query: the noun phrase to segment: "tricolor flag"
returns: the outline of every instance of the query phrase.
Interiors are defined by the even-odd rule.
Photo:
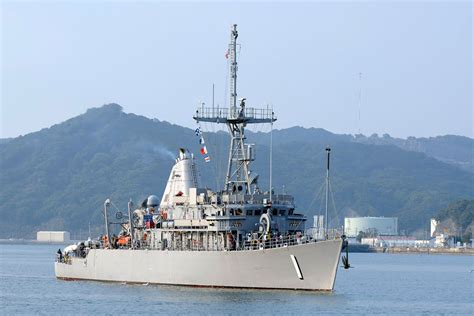
[[[206,146],[202,146],[201,149],[201,153],[202,155],[206,155],[207,154],[207,150]]]
[[[199,142],[200,142],[200,144],[204,145],[205,143],[204,139],[201,135]]]
[[[206,163],[210,162],[210,158],[211,157],[207,156],[204,158]]]

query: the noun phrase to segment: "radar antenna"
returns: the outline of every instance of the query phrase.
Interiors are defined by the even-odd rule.
[[[250,164],[254,159],[254,153],[253,145],[245,143],[245,135],[244,130],[247,124],[268,123],[272,123],[277,120],[271,107],[261,109],[246,107],[246,98],[239,99],[240,103],[240,108],[237,107],[237,39],[238,35],[236,23],[231,28],[228,56],[230,60],[229,64],[230,102],[228,109],[213,108],[202,106],[198,108],[193,118],[198,122],[225,123],[228,127],[231,139],[229,149],[228,167],[224,187],[224,191],[233,194],[252,194],[251,189]]]

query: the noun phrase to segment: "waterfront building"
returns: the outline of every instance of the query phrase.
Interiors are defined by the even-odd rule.
[[[361,231],[365,233],[374,233],[375,235],[379,235],[394,236],[398,235],[398,218],[394,217],[353,217],[349,218],[344,218],[344,232],[347,237],[356,237]]]
[[[70,233],[66,231],[38,231],[37,234],[37,241],[42,242],[69,242],[70,240]]]
[[[379,237],[367,238],[361,238],[361,244],[368,245],[372,247],[413,247],[417,248],[422,247],[430,247],[430,240],[418,240],[414,237],[410,236],[377,236]]]

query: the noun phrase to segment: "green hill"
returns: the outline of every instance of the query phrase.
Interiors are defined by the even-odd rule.
[[[447,222],[447,221],[454,224],[453,230],[456,234],[461,236],[464,242],[469,242],[472,237],[473,239],[474,227],[474,200],[461,200],[451,204],[447,207],[440,210],[435,216],[442,224]]]
[[[41,131],[0,143],[1,170],[0,207],[0,238],[15,237],[31,237],[39,229],[63,229],[71,231],[74,237],[81,230],[85,232],[90,222],[95,233],[102,223],[102,203],[109,196],[116,206],[123,210],[130,197],[137,203],[150,194],[161,196],[178,147],[186,147],[196,154],[200,149],[193,130],[164,122],[126,113],[116,103],[89,110],[84,114]],[[399,216],[400,228],[409,231],[427,226],[428,221],[438,210],[459,199],[474,197],[472,185],[473,174],[419,153],[407,151],[395,146],[361,144],[353,141],[350,136],[333,134],[320,129],[293,128],[274,132],[274,187],[277,192],[283,190],[295,196],[299,210],[310,216],[318,212],[321,204],[315,197],[324,179],[324,148],[329,144],[333,149],[332,185],[337,211],[332,215],[334,225],[340,224],[346,214]],[[203,184],[213,188],[222,185],[229,137],[223,132],[205,134],[212,162],[206,165],[199,156],[197,160]],[[268,135],[260,133],[249,133],[249,141],[259,144],[254,170],[260,174],[262,188],[268,187]]]

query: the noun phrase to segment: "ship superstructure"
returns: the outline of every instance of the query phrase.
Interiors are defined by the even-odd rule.
[[[186,148],[180,148],[161,199],[154,195],[150,196],[135,209],[131,200],[128,205],[128,216],[120,222],[121,230],[117,236],[111,233],[109,216],[111,201],[107,199],[104,204],[105,234],[100,241],[87,241],[69,249],[67,253],[61,254],[55,268],[57,278],[205,286],[286,289],[333,290],[343,240],[335,236],[329,238],[327,228],[324,238],[319,240],[313,235],[305,234],[306,217],[296,212],[293,197],[287,194],[275,194],[271,187],[263,193],[258,186],[258,175],[251,170],[251,164],[254,159],[254,145],[246,143],[245,129],[248,124],[272,124],[276,119],[272,108],[258,109],[246,106],[246,98],[237,99],[237,25],[232,25],[229,49],[230,97],[229,108],[198,107],[193,118],[198,122],[225,123],[228,127],[230,138],[227,172],[222,190],[214,191],[200,185],[194,155]]]

